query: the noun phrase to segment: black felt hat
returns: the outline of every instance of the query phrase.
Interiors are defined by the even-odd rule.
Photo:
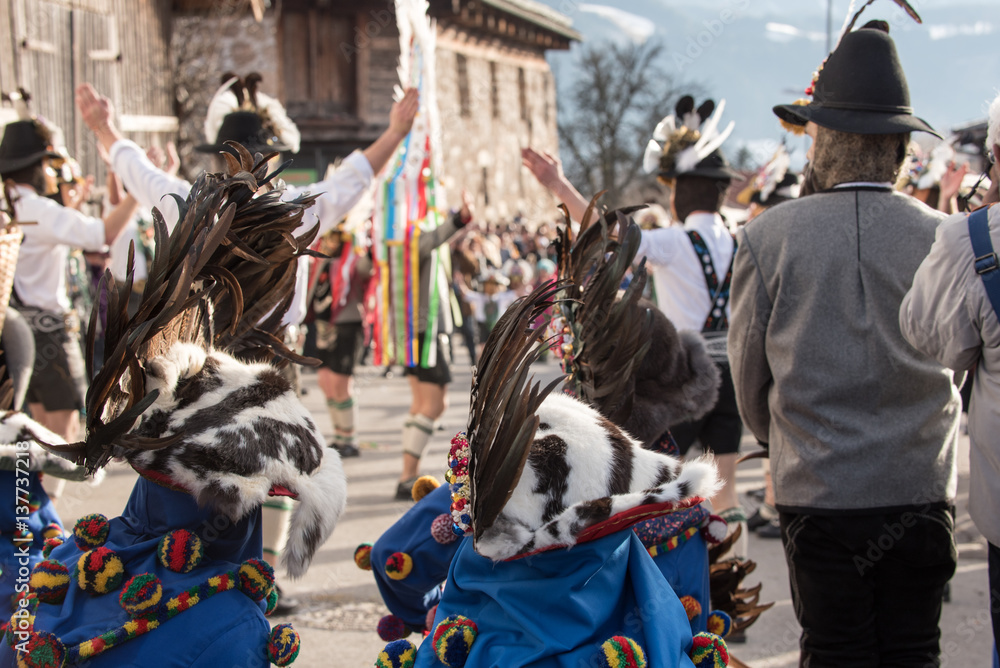
[[[211,153],[226,151],[236,155],[235,150],[225,145],[225,141],[233,141],[241,144],[252,153],[263,153],[278,152],[290,150],[284,144],[265,127],[261,115],[255,111],[234,111],[225,116],[220,127],[214,144],[203,144],[196,147],[197,151]]]
[[[36,120],[20,120],[9,123],[6,127],[0,145],[0,174],[4,174],[30,166],[40,161],[44,158],[60,158],[65,157],[51,149],[52,136],[46,127]]]
[[[774,114],[791,125],[804,125],[810,121],[828,129],[855,134],[889,134],[922,131],[941,137],[927,122],[913,115],[907,82],[895,47],[884,22],[873,21],[861,29],[846,34],[838,46],[830,55],[815,83],[812,101],[805,105],[784,104],[773,107]]]
[[[669,170],[661,170],[658,175],[662,179],[673,179],[679,177],[693,176],[725,181],[730,181],[740,175],[731,168],[721,151],[716,150],[698,162],[694,168],[684,171],[680,171],[675,167]]]

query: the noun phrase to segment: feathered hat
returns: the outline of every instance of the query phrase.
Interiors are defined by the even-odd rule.
[[[692,332],[678,332],[662,312],[641,296],[647,281],[645,258],[635,267],[624,293],[620,290],[635,259],[642,233],[632,217],[633,208],[614,210],[594,224],[583,228],[575,237],[568,223],[558,229],[559,276],[570,284],[559,303],[559,316],[553,320],[557,356],[561,355],[572,391],[645,445],[660,436],[673,424],[700,418],[716,403],[720,381],[717,367],[708,356],[702,336]],[[617,235],[610,234],[617,226]]]
[[[889,134],[922,131],[939,136],[927,122],[913,115],[907,82],[894,44],[889,35],[889,23],[878,20],[870,21],[856,31],[851,31],[864,9],[875,0],[868,0],[856,11],[857,0],[851,1],[836,47],[814,73],[811,84],[805,90],[807,97],[790,104],[778,105],[772,108],[786,129],[797,134],[804,134],[804,126],[809,122],[838,131],[859,134]],[[922,23],[919,15],[906,0],[894,0],[915,22]]]
[[[659,179],[670,180],[680,176],[697,176],[721,180],[732,180],[736,175],[719,149],[735,127],[733,120],[720,132],[719,127],[725,106],[725,99],[716,106],[714,100],[707,100],[696,108],[693,97],[685,94],[676,104],[674,114],[666,117],[657,125],[645,151],[644,168],[647,173],[658,171]]]
[[[300,132],[279,101],[257,90],[262,78],[256,71],[242,78],[228,72],[222,75],[222,84],[209,103],[204,128],[207,143],[197,146],[196,151],[207,152],[232,151],[226,147],[226,142],[233,141],[243,144],[250,152],[274,152],[287,151],[298,153],[300,145]]]
[[[472,535],[476,552],[497,562],[586,542],[628,528],[643,519],[695,504],[715,491],[718,479],[710,458],[683,463],[671,457],[643,449],[640,444],[590,406],[565,394],[549,394],[563,379],[559,378],[543,388],[528,379],[529,367],[539,354],[546,325],[541,315],[553,306],[553,298],[567,283],[557,282],[541,287],[511,305],[491,333],[473,378],[472,396],[467,435],[455,436],[449,456],[449,478],[453,493],[452,516],[458,531]]]
[[[800,176],[789,170],[791,161],[790,155],[782,143],[767,163],[759,169],[750,183],[739,194],[737,198],[740,203],[747,205],[754,203],[764,206],[770,206],[791,199],[797,198],[800,193]]]
[[[936,145],[928,152],[924,151],[916,142],[911,141],[907,166],[902,176],[902,185],[911,185],[918,190],[925,190],[940,184],[941,179],[947,171],[949,164],[955,157],[955,150],[949,142],[941,142]]]
[[[89,364],[95,355],[96,309],[87,338],[88,374],[93,378],[87,394],[87,436],[85,442],[50,447],[95,471],[114,457],[124,458],[140,475],[159,484],[184,491],[236,521],[261,505],[271,493],[298,497],[284,563],[291,577],[303,575],[315,551],[330,535],[345,504],[346,480],[337,454],[326,448],[316,424],[270,359],[306,360],[289,351],[275,334],[293,296],[298,257],[308,253],[318,227],[296,237],[305,210],[315,199],[304,195],[285,202],[268,171],[268,155],[251,156],[242,145],[230,143],[238,158],[226,152],[227,174],[204,174],[196,181],[187,200],[179,203],[179,222],[169,234],[161,215],[154,209],[156,249],[138,311],[131,318],[126,311],[135,266],[130,248],[127,279],[119,284],[106,272],[100,288],[108,293],[108,323],[105,331],[104,364],[96,374]]]
[[[3,137],[0,141],[0,174],[28,167],[40,161],[44,158],[59,159],[67,157],[57,149],[64,145],[61,129],[42,117],[32,114],[29,105],[32,96],[24,89],[20,88],[15,92],[1,94],[3,101],[12,103],[18,116],[18,120],[10,123],[5,128]]]

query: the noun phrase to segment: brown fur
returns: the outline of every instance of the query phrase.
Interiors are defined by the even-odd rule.
[[[816,191],[826,190],[841,183],[858,182],[895,182],[906,155],[910,134],[882,134],[862,135],[831,130],[820,126],[817,131],[813,152],[814,156],[811,166],[811,182]]]

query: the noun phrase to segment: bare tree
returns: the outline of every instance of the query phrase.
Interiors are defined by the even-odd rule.
[[[661,67],[663,44],[649,41],[641,45],[605,42],[587,46],[579,57],[578,76],[561,98],[558,127],[567,177],[588,197],[602,190],[608,191],[604,201],[610,206],[620,206],[624,190],[636,180],[643,178],[642,159],[645,147],[657,123],[672,111],[674,102],[680,95],[698,93],[692,85],[682,89]]]

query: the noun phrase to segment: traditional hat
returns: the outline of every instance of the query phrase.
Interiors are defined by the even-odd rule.
[[[693,96],[685,95],[677,103],[674,114],[666,117],[655,128],[653,137],[647,145],[643,164],[647,174],[658,170],[659,178],[667,180],[683,176],[696,176],[727,181],[737,176],[719,149],[732,132],[735,123],[731,121],[720,133],[719,126],[725,106],[725,99],[716,106],[714,100],[707,100],[695,109]]]
[[[787,200],[797,198],[800,193],[800,176],[789,170],[791,159],[787,150],[782,143],[778,148],[773,156],[764,166],[760,168],[746,188],[740,192],[737,198],[740,203],[747,205],[754,203],[763,206],[771,206]]]
[[[31,98],[25,89],[20,89],[16,92],[3,94],[3,100],[13,103],[19,119],[6,125],[0,145],[0,174],[28,167],[46,158],[58,159],[65,157],[55,149],[62,144],[61,131],[43,118],[31,114],[28,104]]]
[[[918,190],[925,190],[940,184],[941,179],[947,171],[949,164],[955,157],[955,150],[949,142],[941,142],[934,146],[929,152],[925,151],[915,142],[911,141],[908,160],[901,185],[911,185]]]
[[[889,36],[889,24],[883,21],[870,21],[857,31],[852,29],[860,15],[873,0],[869,0],[856,13],[852,2],[837,45],[814,75],[812,84],[804,91],[813,99],[775,106],[773,110],[786,127],[804,126],[811,121],[825,128],[856,134],[889,134],[922,131],[939,136],[927,122],[913,115],[907,82],[893,41]],[[921,23],[920,17],[905,0],[895,0],[916,22]]]
[[[262,77],[254,71],[242,79],[231,73],[222,75],[222,84],[210,101],[204,127],[207,143],[196,147],[197,151],[213,153],[233,150],[226,147],[226,142],[233,141],[243,144],[249,151],[266,153],[283,151],[298,152],[300,145],[300,132],[279,101],[257,90]]]

